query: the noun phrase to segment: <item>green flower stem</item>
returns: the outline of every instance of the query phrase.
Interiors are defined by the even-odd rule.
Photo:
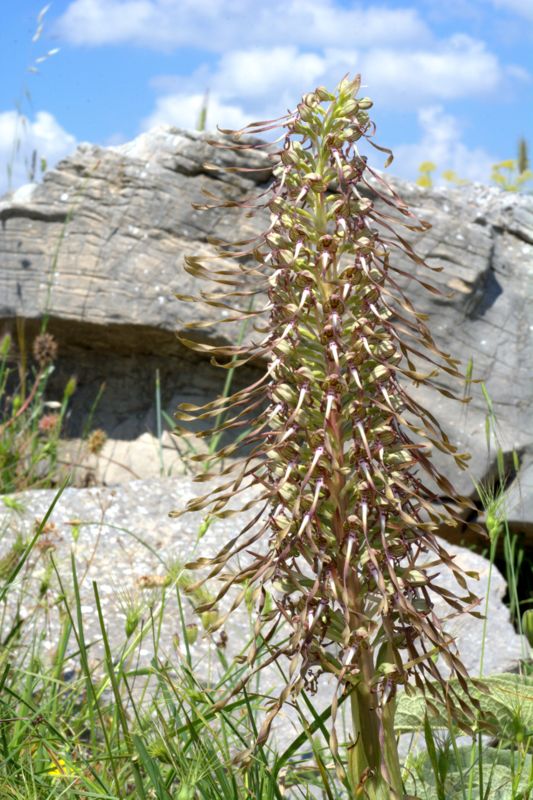
[[[375,676],[374,657],[372,649],[369,644],[360,657],[361,677],[350,696],[352,720],[353,743],[350,747],[348,761],[350,782],[355,795],[362,789],[370,800],[387,800],[402,796],[402,786],[401,773],[393,724],[393,706],[387,716],[387,725],[385,726],[372,691]],[[341,414],[333,407],[326,424],[331,450],[332,460],[336,465],[336,470],[326,484],[330,497],[334,499],[335,509],[332,519],[332,528],[340,555],[337,564],[338,572],[342,575],[344,558],[342,552],[345,535],[345,522],[349,513],[346,507],[346,479],[344,475],[345,459]],[[353,611],[351,618],[351,629],[356,630],[360,625],[364,603],[361,594],[361,585],[353,573],[350,582],[348,605]],[[314,194],[314,209],[313,230],[318,238],[326,234],[328,229],[328,213],[324,191]],[[322,309],[337,288],[336,282],[338,275],[338,255],[330,258],[325,279],[319,285]],[[316,173],[322,175],[327,166],[327,150],[322,143],[318,148]],[[340,367],[334,360],[324,365],[328,377],[342,378]],[[321,143],[326,140],[329,127],[329,117],[337,105],[332,103],[324,119],[323,130],[318,138]],[[320,329],[329,321],[324,314],[320,322]],[[383,732],[383,753],[380,741],[380,728]],[[338,591],[342,593],[343,587],[339,584]]]

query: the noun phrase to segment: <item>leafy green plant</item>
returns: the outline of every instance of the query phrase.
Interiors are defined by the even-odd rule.
[[[505,160],[493,165],[490,179],[505,191],[516,192],[521,191],[533,178],[533,173],[529,168],[529,162],[527,142],[523,137],[519,139],[517,158]],[[437,165],[430,161],[424,161],[419,166],[419,175],[416,181],[417,185],[426,188],[432,188],[434,184],[433,174],[437,169]],[[448,182],[459,186],[468,185],[469,181],[462,178],[453,169],[447,169],[440,174]]]
[[[480,681],[470,681],[469,694],[478,700],[477,724],[486,732],[507,746],[523,744],[529,737],[533,736],[533,676],[521,675],[513,673],[504,673],[485,677]],[[445,704],[437,700],[429,711],[423,694],[419,692],[414,694],[403,694],[398,701],[395,718],[395,728],[398,733],[413,732],[423,729],[426,718],[433,728],[449,729],[450,718]],[[457,692],[463,692],[461,688],[457,686]]]
[[[406,774],[406,791],[420,800],[487,800],[527,800],[531,795],[532,788],[533,760],[531,755],[522,757],[512,751],[489,747],[484,748],[482,755],[484,780],[480,778],[479,763],[477,758],[472,759],[471,747],[463,746],[453,749],[449,744],[439,743],[437,747],[440,760],[440,776],[429,758],[423,753],[409,759]]]
[[[327,673],[335,680],[330,743],[339,774],[353,795],[382,800],[404,796],[393,720],[397,689],[413,681],[427,692],[427,704],[435,694],[460,721],[472,717],[472,699],[468,702],[443,675],[435,657],[441,656],[467,695],[466,673],[440,620],[433,614],[429,588],[459,612],[475,604],[463,574],[433,534],[440,523],[456,524],[456,511],[449,502],[437,509],[437,496],[419,477],[423,472],[460,507],[469,505],[429,461],[427,443],[436,445],[464,468],[467,458],[452,445],[435,419],[408,394],[400,377],[451,394],[435,381],[440,369],[460,379],[456,361],[437,348],[423,319],[400,290],[394,276],[405,273],[391,259],[391,243],[421,267],[424,263],[361,190],[371,185],[404,218],[406,227],[424,230],[404,204],[370,168],[357,143],[372,142],[371,100],[357,97],[360,81],[344,78],[334,94],[321,87],[305,96],[295,112],[281,119],[283,147],[270,157],[276,162],[275,179],[265,201],[272,214],[270,228],[255,240],[217,247],[223,269],[189,256],[186,269],[193,275],[222,283],[223,292],[202,292],[199,301],[236,311],[244,279],[257,279],[257,292],[268,290],[269,322],[254,329],[264,334],[258,344],[217,347],[182,338],[186,345],[234,368],[254,357],[268,360],[266,376],[247,389],[199,407],[182,405],[177,419],[215,418],[212,434],[249,424],[251,411],[255,414],[254,426],[242,440],[218,450],[218,457],[245,451],[241,460],[223,470],[235,476],[186,506],[189,511],[207,509],[210,519],[257,507],[257,531],[248,524],[212,559],[197,559],[190,568],[210,567],[208,578],[223,575],[216,602],[235,586],[240,587],[231,607],[240,604],[252,587],[257,613],[256,633],[268,640],[272,661],[290,663],[285,686],[265,717],[256,745],[266,742],[272,722],[286,700]],[[352,723],[347,776],[339,761],[335,720],[338,701],[349,697]],[[458,597],[439,586],[433,570],[451,568],[463,593]],[[260,146],[239,138],[244,133],[258,134],[274,127],[275,123],[256,123],[236,134],[235,149]],[[239,509],[224,507],[241,492],[252,487],[261,489]],[[242,551],[253,552],[244,566],[234,562]],[[279,641],[282,623],[289,624],[289,637]],[[247,661],[253,666],[257,653],[252,646]],[[215,423],[222,411],[231,415],[221,424]],[[273,608],[264,605],[272,590]]]
[[[518,159],[508,159],[493,165],[491,180],[506,191],[513,192],[517,192],[521,190],[525,184],[533,180],[533,173],[530,169],[520,170]]]
[[[533,734],[533,679],[529,676],[510,673],[485,677],[482,682],[471,682],[468,695],[477,699],[477,718],[478,742],[474,739],[472,745],[458,744],[450,715],[444,704],[437,702],[429,712],[423,694],[401,695],[397,706],[395,726],[398,733],[423,732],[427,751],[410,753],[405,764],[405,788],[420,798],[443,800],[466,798],[483,798],[489,800],[523,800],[533,793],[533,760],[530,747]],[[491,742],[483,743],[482,734],[491,737]]]
[[[531,585],[531,578],[533,574],[533,567],[519,536],[510,530],[505,510],[505,489],[512,481],[516,482],[515,488],[520,491],[519,475],[520,471],[520,457],[517,451],[512,451],[510,459],[506,459],[501,441],[499,426],[492,399],[484,383],[480,386],[486,407],[485,432],[489,461],[495,462],[495,473],[491,478],[487,487],[478,487],[478,492],[484,508],[487,528],[491,542],[491,562],[496,560],[496,544],[501,543],[502,554],[499,561],[508,586],[509,605],[511,617],[518,631],[522,634],[522,617],[525,607],[533,603],[533,593]],[[528,654],[523,652],[524,661],[528,661]]]

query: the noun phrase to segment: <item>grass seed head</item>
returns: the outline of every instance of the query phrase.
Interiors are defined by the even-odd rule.
[[[42,368],[54,363],[57,358],[58,350],[58,344],[52,334],[46,332],[38,335],[33,342],[33,353],[36,363]]]

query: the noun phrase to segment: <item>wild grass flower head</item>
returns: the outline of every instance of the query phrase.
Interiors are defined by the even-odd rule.
[[[97,428],[91,432],[87,440],[87,445],[89,452],[95,455],[100,454],[104,447],[107,441],[107,434],[101,429]]]
[[[44,332],[35,337],[33,344],[33,356],[40,367],[45,367],[52,363],[57,359],[58,349],[58,345],[56,340],[53,335],[47,332]]]

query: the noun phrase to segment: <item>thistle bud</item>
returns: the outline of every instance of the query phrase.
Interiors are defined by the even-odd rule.
[[[92,431],[87,440],[87,446],[90,453],[97,455],[102,451],[107,441],[107,434],[101,429],[96,429]]]
[[[200,617],[203,626],[206,631],[210,630],[214,627],[218,620],[219,616],[217,611],[206,611],[201,614]]]

